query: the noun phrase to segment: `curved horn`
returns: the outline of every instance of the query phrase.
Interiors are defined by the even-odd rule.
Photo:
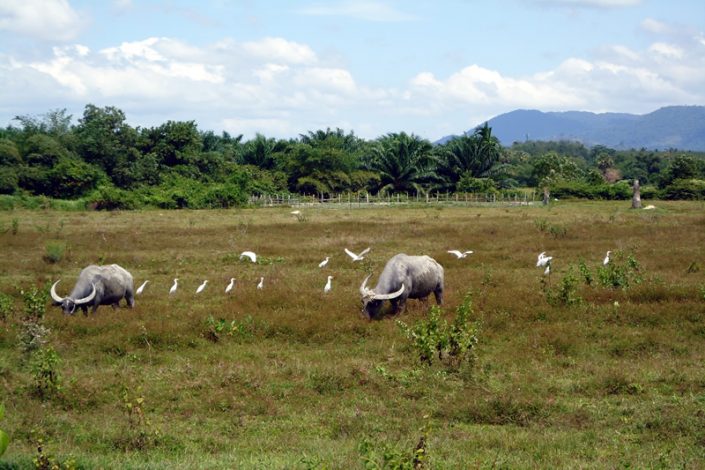
[[[74,302],[76,306],[80,306],[86,304],[90,302],[95,298],[96,294],[96,288],[94,283],[91,283],[92,287],[92,292],[87,297],[79,299],[76,299]]]
[[[360,294],[363,296],[367,295],[369,291],[366,286],[367,282],[371,276],[371,274],[364,279],[360,287]]]
[[[378,300],[386,300],[393,299],[400,296],[404,291],[405,287],[402,283],[401,288],[397,291],[393,293],[385,294],[374,294],[373,299]]]
[[[53,300],[58,304],[60,304],[64,299],[57,294],[55,289],[56,285],[61,281],[59,280],[52,285],[50,292],[50,294]]]

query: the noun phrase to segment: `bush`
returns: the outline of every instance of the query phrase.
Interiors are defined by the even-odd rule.
[[[61,378],[58,369],[61,360],[59,356],[53,348],[41,348],[33,354],[31,366],[34,382],[34,391],[40,398],[46,398],[57,395],[61,390]]]
[[[597,273],[599,282],[601,286],[615,289],[620,288],[624,290],[628,289],[632,284],[640,284],[643,280],[643,274],[641,266],[633,255],[625,255],[623,252],[619,251],[612,254],[610,261],[606,266],[599,266]]]
[[[4,167],[0,167],[0,194],[12,194],[16,192],[19,188],[19,179],[16,170],[13,168]]]
[[[412,346],[416,351],[421,362],[431,365],[435,357],[451,366],[456,367],[466,360],[474,364],[475,354],[475,347],[478,341],[477,335],[478,327],[474,324],[470,324],[468,316],[472,313],[472,299],[471,294],[467,293],[462,303],[456,308],[456,317],[453,323],[448,325],[447,321],[440,319],[441,311],[440,306],[432,306],[428,320],[418,322],[411,327],[401,321],[397,321],[397,325],[401,328],[405,335],[411,342]]]
[[[65,243],[61,242],[48,242],[45,248],[46,252],[43,258],[47,263],[54,264],[60,262],[63,258],[66,247]]]
[[[669,200],[696,200],[705,199],[705,180],[693,179],[680,179],[675,181],[663,190],[663,198]]]
[[[131,210],[139,208],[141,205],[135,192],[123,190],[110,185],[103,185],[88,196],[89,204],[97,210]]]
[[[456,186],[456,190],[459,192],[474,193],[497,193],[497,189],[493,180],[489,178],[477,178],[473,177],[468,172],[461,177]]]

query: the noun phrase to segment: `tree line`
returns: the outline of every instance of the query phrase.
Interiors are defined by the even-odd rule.
[[[693,152],[640,150],[619,151],[602,146],[588,147],[576,142],[521,142],[503,148],[487,123],[470,132],[437,144],[416,135],[403,132],[386,134],[370,141],[338,128],[312,131],[290,139],[277,139],[258,134],[250,140],[224,132],[201,131],[194,121],[170,121],[155,127],[131,127],[121,109],[88,104],[76,124],[66,110],[53,110],[39,116],[17,116],[10,125],[0,131],[0,194],[44,196],[59,199],[83,199],[94,207],[107,209],[151,206],[167,208],[229,207],[244,204],[250,195],[290,193],[328,195],[345,192],[426,194],[431,191],[489,193],[525,187],[549,187],[554,195],[596,198],[629,198],[629,181],[640,179],[644,197],[705,198],[705,155]]]

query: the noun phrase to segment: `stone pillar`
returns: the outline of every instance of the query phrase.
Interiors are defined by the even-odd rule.
[[[547,205],[549,204],[550,196],[550,191],[547,185],[543,189],[543,205]]]
[[[631,204],[632,209],[640,209],[642,206],[641,207],[640,189],[639,180],[635,178],[633,185],[633,189],[632,206]]]

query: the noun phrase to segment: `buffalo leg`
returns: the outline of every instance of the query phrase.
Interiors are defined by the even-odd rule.
[[[434,291],[434,295],[436,300],[437,305],[442,305],[443,301],[443,290],[441,289],[437,289]]]
[[[81,308],[84,315],[85,316],[87,316],[88,310],[87,306],[82,306],[79,308]]]

